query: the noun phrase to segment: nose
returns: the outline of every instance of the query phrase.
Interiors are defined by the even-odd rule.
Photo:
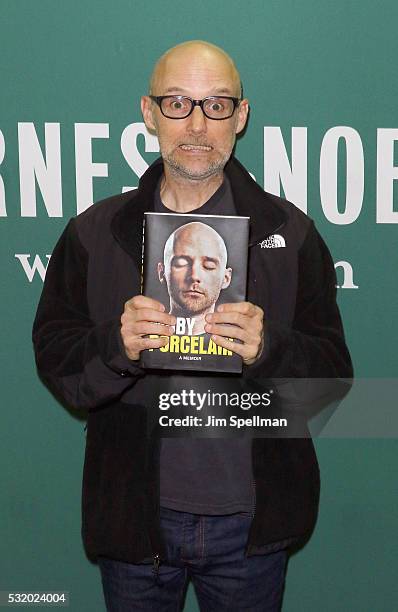
[[[199,106],[195,106],[191,114],[188,118],[189,122],[189,128],[192,133],[197,134],[206,132],[207,129],[206,118],[202,110]]]
[[[200,264],[196,262],[193,262],[190,267],[190,272],[191,282],[198,283],[200,283],[201,280],[200,275]]]

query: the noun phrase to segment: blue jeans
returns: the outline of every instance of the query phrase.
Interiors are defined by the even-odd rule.
[[[287,557],[285,550],[269,554],[245,557],[244,550],[252,517],[249,513],[238,513],[230,515],[216,516],[192,514],[161,508],[161,527],[166,546],[167,560],[161,560],[156,581],[152,564],[146,563],[131,564],[102,557],[98,560],[101,572],[105,600],[108,612],[129,612],[133,611],[158,612],[176,612],[182,610],[188,578],[192,581],[201,612],[280,612]]]

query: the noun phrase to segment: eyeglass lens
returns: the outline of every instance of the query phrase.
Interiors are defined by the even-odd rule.
[[[168,117],[175,118],[184,118],[190,114],[193,103],[190,98],[186,97],[168,96],[162,100],[161,107],[162,112]],[[220,97],[213,97],[205,100],[203,104],[203,110],[206,116],[217,119],[227,118],[233,114],[234,108],[234,103],[231,99]]]

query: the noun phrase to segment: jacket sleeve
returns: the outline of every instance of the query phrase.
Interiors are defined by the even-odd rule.
[[[125,355],[120,334],[120,320],[115,318],[96,325],[91,319],[87,299],[87,290],[86,283],[88,255],[80,241],[73,218],[68,224],[55,247],[47,269],[46,276],[33,327],[33,340],[36,362],[39,374],[43,380],[56,396],[74,408],[93,409],[117,398],[140,377],[144,375],[144,371]]]
[[[264,335],[265,340],[262,354],[253,365],[245,367],[245,377],[260,379],[271,379],[281,385],[285,383],[284,389],[295,388],[294,392],[287,394],[307,402],[324,397],[325,403],[343,395],[349,390],[353,371],[350,355],[346,343],[341,319],[336,299],[336,276],[333,261],[326,245],[312,222],[298,254],[298,280],[294,318],[291,326],[278,321],[268,320],[265,312]]]

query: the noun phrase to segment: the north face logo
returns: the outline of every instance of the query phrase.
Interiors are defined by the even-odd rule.
[[[260,243],[261,248],[281,248],[286,247],[286,242],[284,238],[280,235],[279,234],[275,234],[270,236],[264,240]]]

